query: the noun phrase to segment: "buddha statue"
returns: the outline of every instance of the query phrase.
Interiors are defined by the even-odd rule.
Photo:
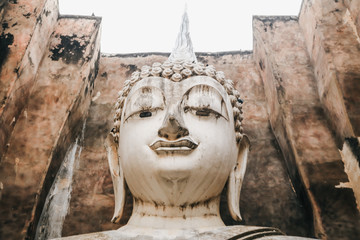
[[[109,165],[114,187],[115,203],[115,211],[112,221],[117,223],[123,214],[127,188],[131,193],[133,200],[133,212],[127,224],[117,230],[74,236],[65,239],[288,239],[276,228],[236,225],[226,227],[221,218],[219,209],[221,193],[227,183],[227,206],[232,219],[241,220],[239,204],[241,188],[245,172],[250,143],[242,129],[242,103],[239,92],[235,89],[231,80],[226,79],[224,73],[204,64],[197,62],[188,33],[188,23],[186,12],[176,46],[168,60],[163,63],[154,63],[150,66],[143,66],[140,71],[134,72],[129,80],[126,80],[115,105],[114,127],[111,131],[106,141]],[[291,239],[303,239],[292,236]]]

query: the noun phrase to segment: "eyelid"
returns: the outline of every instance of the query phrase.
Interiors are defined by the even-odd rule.
[[[155,108],[148,107],[150,108],[145,108],[138,111],[134,112],[130,114],[129,115],[125,120],[126,121],[130,118],[136,115],[141,113],[142,112],[147,112],[145,111],[151,112],[155,112],[159,110],[164,110],[164,108],[162,107],[153,107]]]

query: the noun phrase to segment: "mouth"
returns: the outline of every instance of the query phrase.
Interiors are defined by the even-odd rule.
[[[189,137],[184,137],[186,138],[182,138],[175,141],[161,140],[163,139],[158,140],[148,146],[157,153],[165,152],[182,153],[180,152],[188,153],[192,151],[197,148],[199,144]]]

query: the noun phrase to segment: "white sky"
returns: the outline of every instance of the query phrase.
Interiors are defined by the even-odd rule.
[[[94,14],[102,17],[101,52],[106,53],[127,53],[150,52],[171,52],[180,27],[181,19],[186,2],[190,25],[190,34],[195,52],[212,52],[242,50],[252,50],[252,15],[298,15],[302,0],[202,0],[125,0],[59,0],[61,14],[89,15]]]

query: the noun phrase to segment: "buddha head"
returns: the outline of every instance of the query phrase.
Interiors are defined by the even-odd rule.
[[[242,103],[238,91],[234,89],[232,81],[225,79],[224,73],[220,71],[215,71],[214,67],[192,62],[172,62],[168,61],[162,64],[154,63],[152,67],[148,66],[142,67],[141,72],[133,72],[131,79],[124,82],[124,87],[119,93],[115,108],[114,127],[111,133],[111,144],[108,144],[109,162],[115,190],[116,208],[113,221],[118,220],[123,210],[126,183],[135,201],[154,203],[158,206],[175,206],[179,207],[201,203],[219,197],[226,183],[228,183],[228,190],[227,197],[229,210],[234,219],[240,220],[239,204],[240,190],[245,170],[249,142],[242,129]]]
[[[123,212],[127,185],[134,199],[134,209],[143,204],[153,205],[163,209],[174,208],[180,211],[214,202],[216,209],[214,215],[218,214],[220,196],[227,183],[227,206],[232,217],[236,220],[241,220],[239,208],[240,191],[245,170],[249,145],[247,137],[243,134],[242,121],[242,101],[238,92],[233,86],[233,82],[225,77],[224,72],[216,71],[213,66],[208,66],[198,63],[193,52],[190,56],[170,58],[163,63],[155,63],[151,66],[143,66],[140,71],[134,72],[129,80],[126,80],[115,105],[114,127],[107,140],[107,149],[111,175],[114,183],[115,205],[114,222],[119,220]],[[165,217],[172,217],[173,211],[165,211]]]

